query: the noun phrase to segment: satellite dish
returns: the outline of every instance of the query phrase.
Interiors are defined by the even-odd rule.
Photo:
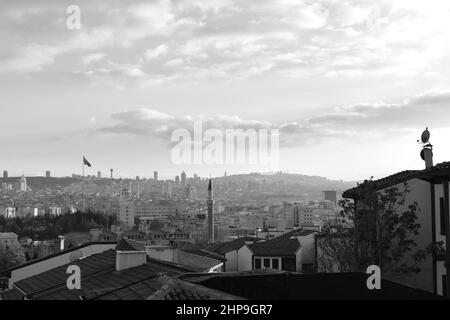
[[[426,130],[422,133],[421,138],[422,143],[428,143],[430,138],[430,133],[427,127]]]

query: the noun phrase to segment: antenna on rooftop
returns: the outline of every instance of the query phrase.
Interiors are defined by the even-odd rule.
[[[416,141],[422,145],[422,149],[420,153],[420,157],[425,161],[426,167],[427,168],[429,168],[433,166],[433,145],[429,142],[431,134],[427,127],[423,132],[420,140]]]

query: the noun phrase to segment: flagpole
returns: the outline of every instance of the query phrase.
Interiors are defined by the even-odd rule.
[[[83,155],[82,164],[82,192],[83,208],[83,212],[85,212],[85,177],[84,168],[85,166],[84,161],[84,157]]]

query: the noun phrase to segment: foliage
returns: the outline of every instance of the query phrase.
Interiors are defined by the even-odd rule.
[[[383,272],[391,272],[395,274],[407,274],[413,272],[420,272],[418,265],[429,253],[425,250],[417,250],[417,244],[413,237],[419,234],[420,226],[417,222],[418,205],[415,201],[406,205],[406,197],[410,190],[407,183],[404,183],[403,188],[393,187],[388,188],[381,192],[377,190],[372,180],[367,180],[363,183],[358,185],[358,191],[356,203],[347,199],[340,201],[341,213],[342,218],[353,221],[354,227],[344,230],[327,229],[318,244],[322,253],[319,263],[324,271],[335,271],[346,272],[357,271],[364,272],[369,265],[378,265]]]
[[[77,212],[73,214],[68,214],[57,216],[47,214],[43,216],[7,219],[0,217],[0,232],[15,232],[19,237],[28,237],[34,240],[49,240],[54,239],[59,235],[75,231],[80,232],[85,232],[92,228],[101,227],[106,227],[108,219],[109,225],[113,224],[115,217],[107,216],[103,214],[89,211],[87,212]]]
[[[9,269],[21,264],[25,261],[13,251],[4,247],[0,247],[0,271]]]

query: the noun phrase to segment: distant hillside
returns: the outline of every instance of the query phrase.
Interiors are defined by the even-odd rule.
[[[311,176],[300,174],[279,173],[273,174],[265,174],[253,173],[251,174],[244,174],[215,178],[216,183],[227,183],[231,182],[239,184],[246,182],[252,182],[260,184],[265,184],[272,187],[276,185],[287,195],[303,194],[313,198],[322,198],[322,191],[329,190],[335,190],[340,193],[355,186],[356,182],[352,181],[332,180],[324,177],[316,176]]]
[[[278,173],[272,174],[268,174],[252,173],[250,174],[231,175],[229,176],[216,178],[215,180],[222,181],[247,181],[262,182],[266,181],[266,183],[282,182],[286,183],[305,184],[313,186],[329,186],[331,190],[338,188],[345,188],[352,187],[357,183],[353,181],[331,180],[325,177],[317,176],[312,176],[301,174]]]
[[[53,177],[49,178],[43,177],[26,177],[27,181],[27,185],[31,187],[32,190],[36,190],[51,189],[51,190],[62,189],[78,181],[81,181],[81,178],[63,177]],[[20,177],[10,177],[6,179],[0,177],[0,184],[4,182],[14,184],[12,185],[19,183]],[[103,180],[99,180],[99,184],[100,182]]]
[[[335,190],[339,193],[355,186],[357,182],[337,180],[332,180],[319,176],[311,176],[300,174],[279,173],[273,174],[250,173],[246,174],[232,175],[214,178],[215,183],[219,185],[231,183],[242,184],[252,182],[259,184],[265,184],[270,187],[269,189],[283,190],[282,193],[289,194],[304,194],[316,197],[320,197],[322,191],[329,190]],[[27,184],[34,190],[43,190],[47,189],[56,190],[61,190],[76,182],[80,182],[81,178],[64,177],[60,178],[54,177],[50,178],[42,177],[27,177]],[[104,186],[112,183],[109,178],[88,180],[94,183],[98,186]],[[11,177],[6,179],[0,178],[0,184],[4,182],[10,183],[17,185],[19,181],[20,177]],[[199,187],[199,194],[206,192],[206,180],[204,180],[205,187]]]

